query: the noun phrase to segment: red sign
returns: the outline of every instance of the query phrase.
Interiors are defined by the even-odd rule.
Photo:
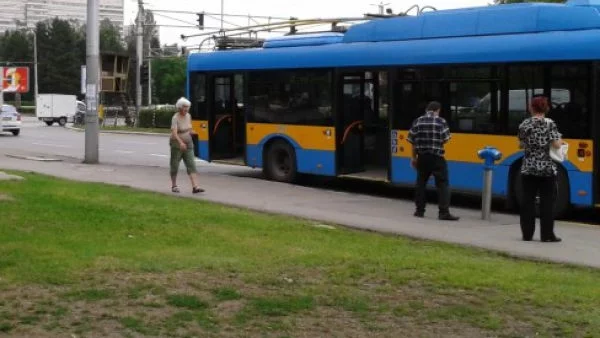
[[[2,91],[6,92],[10,92],[27,93],[29,90],[29,67],[0,67],[2,73],[0,77],[2,80],[1,87],[2,85]]]

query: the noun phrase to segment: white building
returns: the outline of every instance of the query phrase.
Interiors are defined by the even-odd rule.
[[[17,23],[30,27],[34,27],[37,22],[56,17],[67,20],[74,19],[85,23],[87,15],[87,0],[0,0],[0,34],[6,30],[17,28]],[[122,30],[124,22],[124,0],[99,0],[99,12],[100,20],[107,18]]]

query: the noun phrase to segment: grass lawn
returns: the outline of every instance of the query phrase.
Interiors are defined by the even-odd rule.
[[[0,182],[0,335],[35,336],[90,336],[315,337],[452,337],[533,337],[600,337],[600,270],[521,261],[484,251],[437,243],[322,226],[310,221],[256,213],[198,201],[107,185],[79,183],[33,174],[15,173],[26,177],[24,181]]]

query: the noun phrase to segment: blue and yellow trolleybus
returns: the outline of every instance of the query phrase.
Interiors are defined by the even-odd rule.
[[[599,155],[600,127],[600,0],[571,0],[564,4],[529,3],[431,12],[422,15],[376,19],[351,26],[345,33],[333,32],[304,35],[291,35],[267,40],[258,48],[190,54],[188,61],[188,94],[193,103],[192,112],[194,127],[199,137],[199,158],[210,161],[221,160],[263,169],[269,179],[292,183],[298,174],[354,177],[383,180],[400,185],[412,185],[417,173],[410,167],[411,145],[406,141],[407,132],[414,118],[423,113],[427,101],[438,100],[443,104],[443,115],[449,122],[453,136],[446,148],[451,186],[456,190],[479,192],[482,187],[482,163],[476,152],[486,146],[496,146],[504,155],[494,172],[493,194],[520,205],[520,165],[522,154],[516,136],[519,124],[528,114],[528,103],[534,94],[544,94],[551,98],[552,109],[548,116],[555,120],[569,145],[568,160],[560,164],[556,213],[561,214],[571,206],[592,207],[600,203]]]

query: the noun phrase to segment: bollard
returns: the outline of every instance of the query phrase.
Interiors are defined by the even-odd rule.
[[[478,151],[478,157],[484,160],[484,176],[483,180],[482,203],[482,219],[490,221],[491,217],[492,185],[492,174],[495,160],[496,161],[502,158],[502,153],[493,147],[487,146],[483,149]]]

